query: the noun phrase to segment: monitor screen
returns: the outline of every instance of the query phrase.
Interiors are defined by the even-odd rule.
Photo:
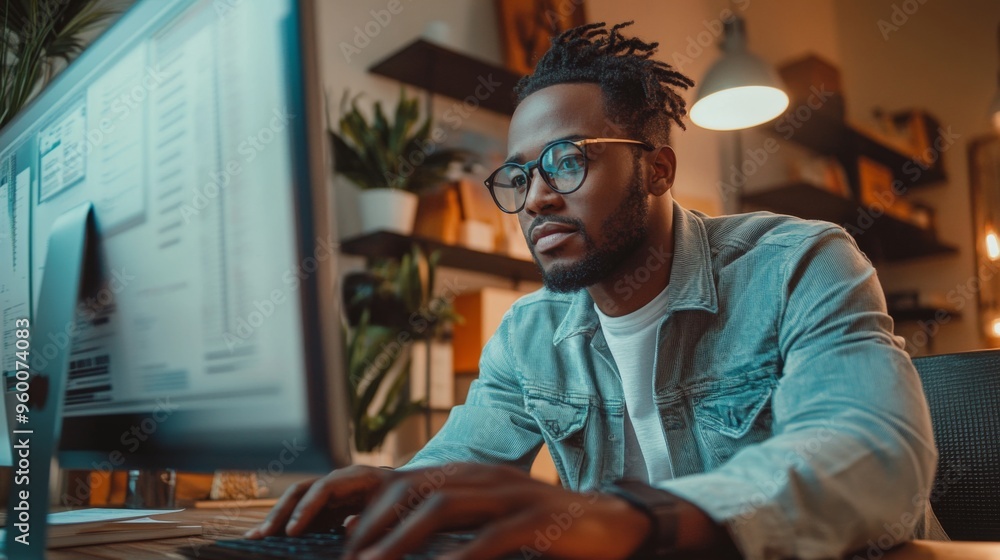
[[[337,256],[315,194],[322,191],[322,138],[312,128],[321,124],[309,26],[300,26],[304,4],[290,0],[249,3],[208,0],[138,1],[0,134],[0,295],[4,348],[11,348],[15,319],[37,313],[49,233],[57,217],[86,201],[94,205],[97,233],[74,323],[33,343],[34,358],[43,360],[58,345],[70,345],[60,459],[64,466],[79,468],[173,467],[194,469],[255,468],[281,458],[286,470],[311,470],[346,461],[346,437],[336,433],[347,413],[340,408],[337,320],[324,321],[336,300],[326,279],[333,277]],[[7,391],[13,390],[12,363],[2,362]]]

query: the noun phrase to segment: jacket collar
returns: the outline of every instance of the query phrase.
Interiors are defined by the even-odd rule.
[[[706,229],[701,217],[683,208],[674,200],[673,212],[674,253],[668,288],[668,301],[665,317],[678,310],[700,310],[715,314],[718,310],[718,300],[711,259],[711,250]],[[570,307],[554,334],[553,344],[558,344],[569,337],[581,334],[592,336],[599,327],[599,319],[593,308],[594,303],[587,290],[581,289],[573,297]]]

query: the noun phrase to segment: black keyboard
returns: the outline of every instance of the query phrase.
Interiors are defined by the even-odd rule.
[[[271,560],[279,558],[291,558],[309,560],[335,560],[341,558],[346,545],[346,537],[340,529],[328,532],[310,533],[299,537],[271,536],[256,540],[246,539],[220,540],[208,545],[193,545],[180,548],[176,552],[188,558],[200,560]],[[423,548],[419,553],[406,555],[406,560],[429,560],[461,546],[473,538],[473,534],[449,534],[436,534]]]

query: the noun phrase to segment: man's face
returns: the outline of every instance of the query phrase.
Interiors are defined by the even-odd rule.
[[[532,175],[526,203],[518,218],[529,247],[543,274],[543,281],[549,289],[563,292],[579,290],[608,278],[628,256],[638,249],[648,237],[648,216],[649,202],[642,165],[629,145],[616,143],[586,145],[588,172],[580,190],[564,195],[553,192],[535,170]],[[608,137],[629,139],[625,131],[605,116],[603,92],[597,84],[560,84],[539,90],[523,100],[513,115],[509,131],[508,154],[510,160],[520,163],[537,159],[542,149],[554,140]]]

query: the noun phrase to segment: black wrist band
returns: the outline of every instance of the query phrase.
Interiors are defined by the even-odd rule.
[[[676,551],[678,512],[680,501],[676,496],[637,480],[623,479],[601,489],[604,492],[619,497],[649,517],[651,524],[649,536],[630,558],[637,560],[642,559],[669,559]]]

